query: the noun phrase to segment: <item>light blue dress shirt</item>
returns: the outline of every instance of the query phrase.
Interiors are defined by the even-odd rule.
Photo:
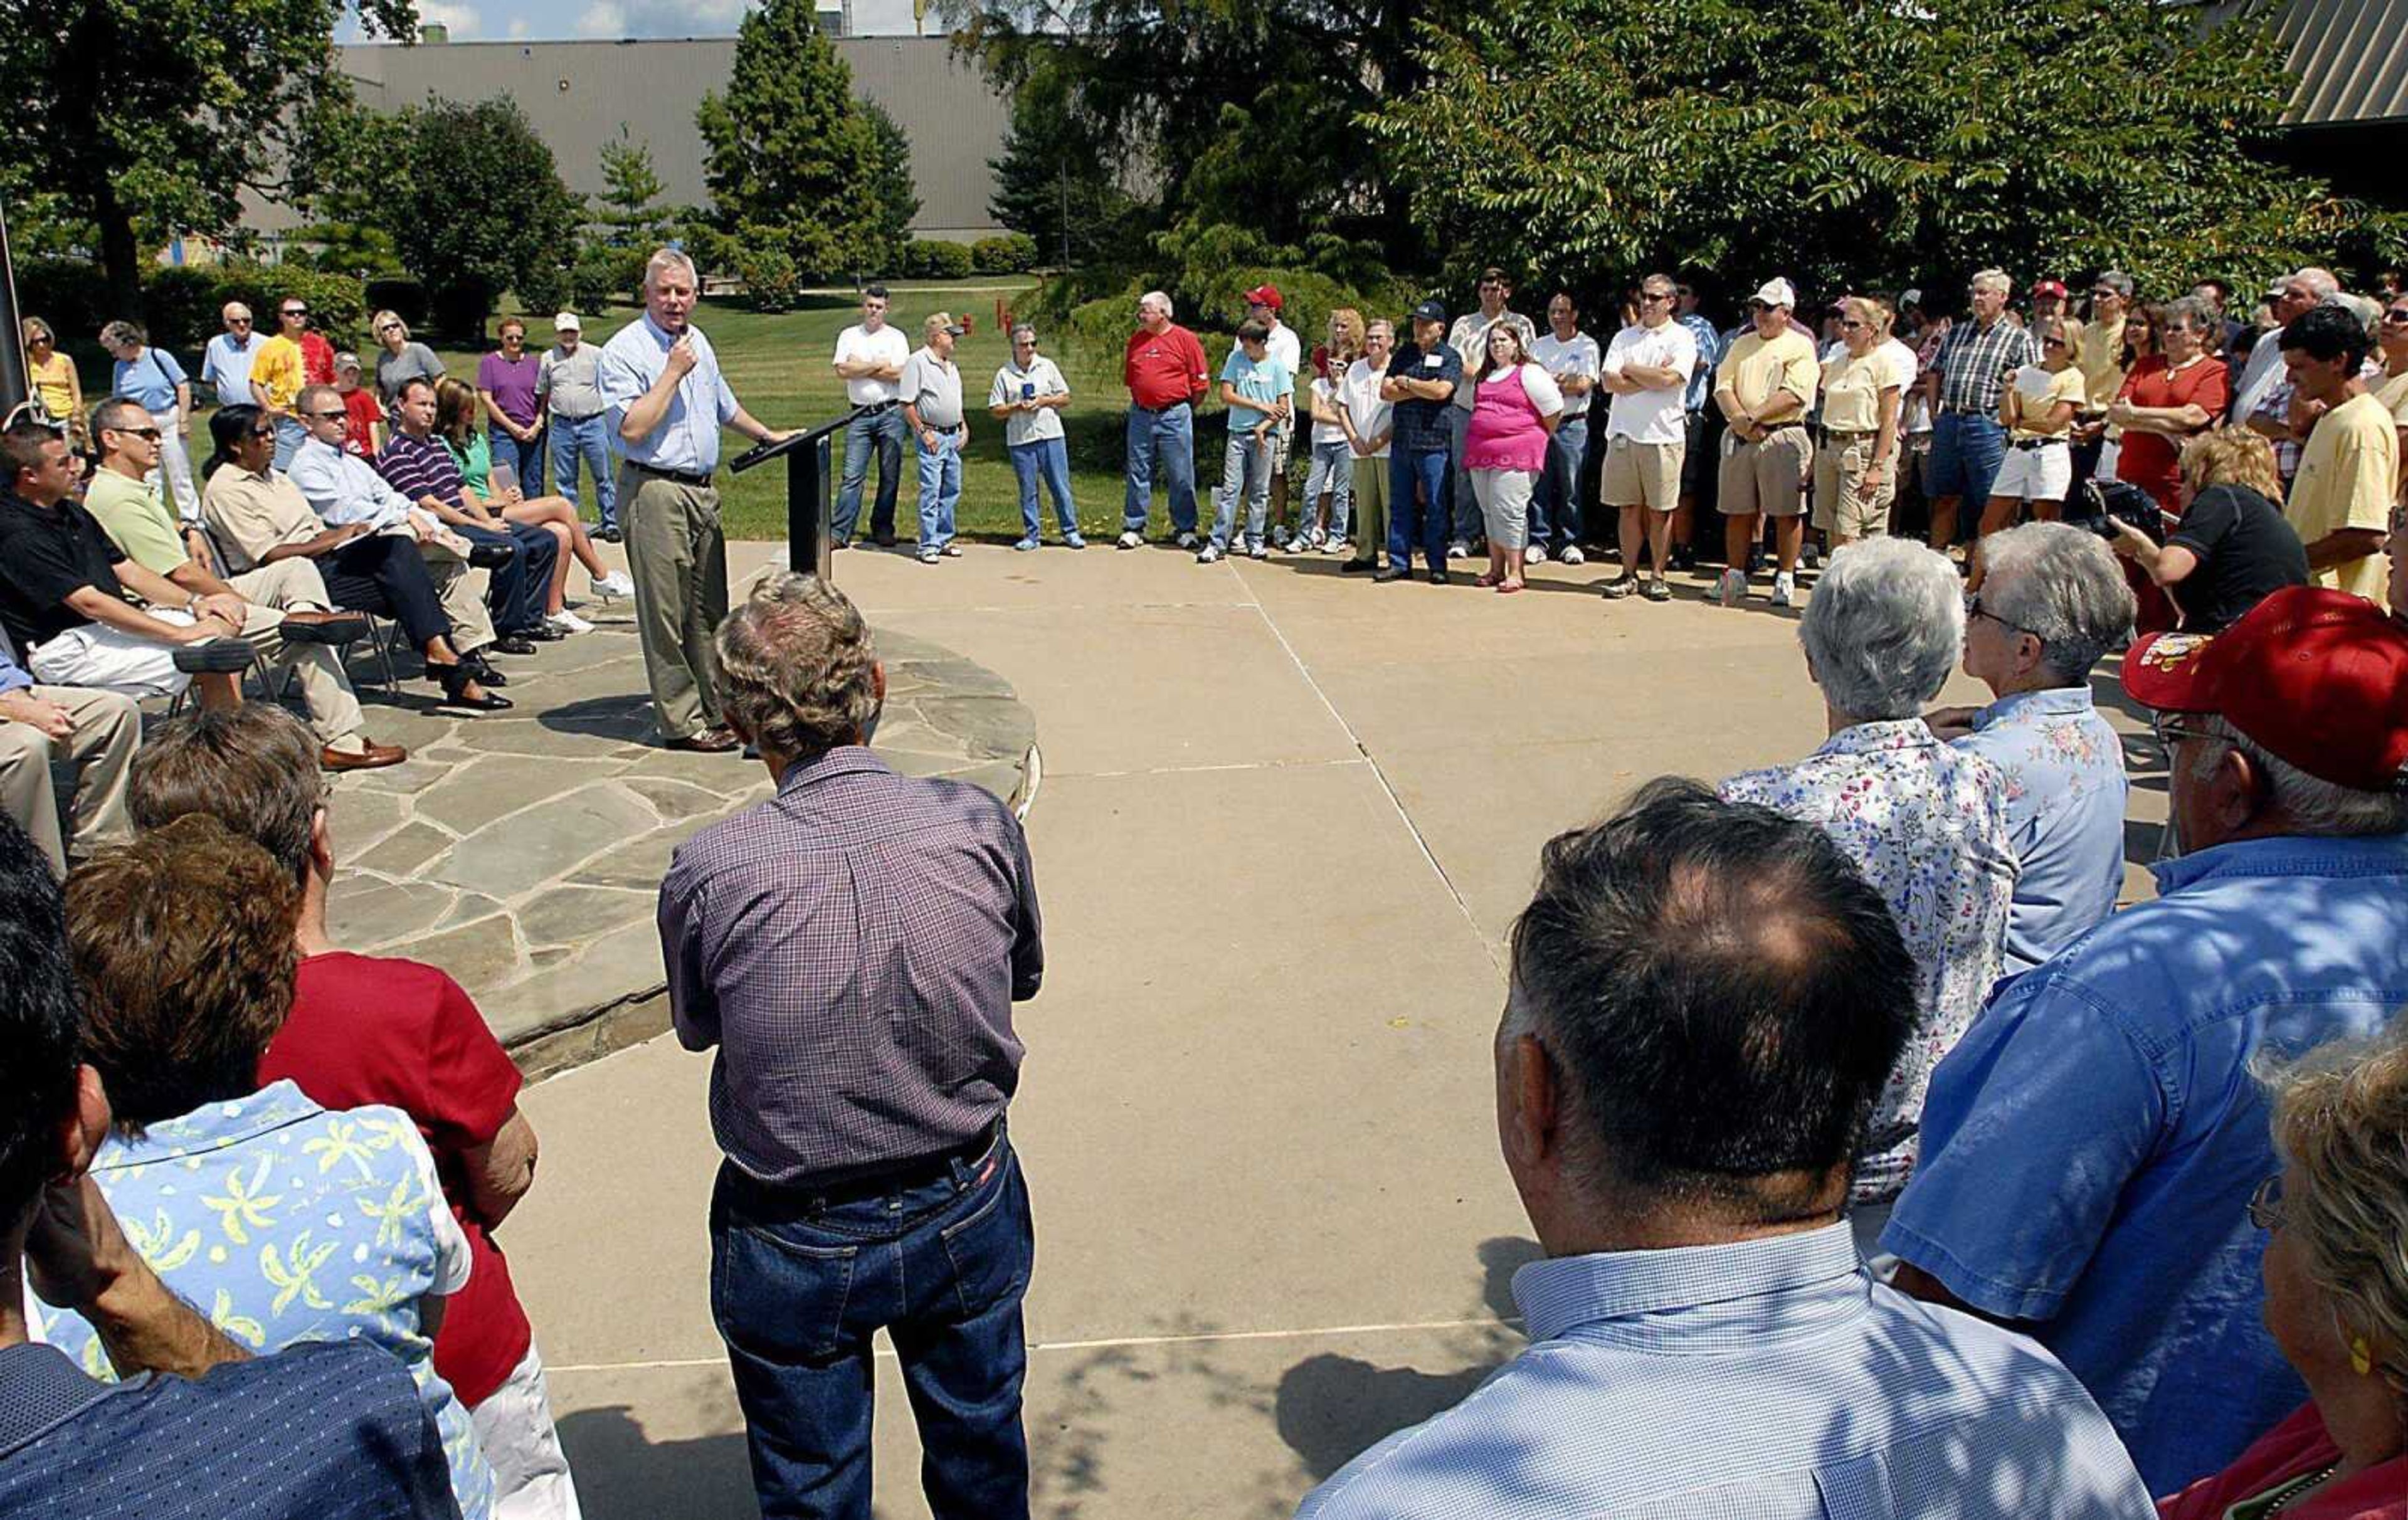
[[[2029,1341],[1969,1316],[1919,1303],[1872,1282],[1843,1223],[1810,1232],[1726,1245],[1561,1257],[1524,1266],[1512,1282],[1533,1343],[1455,1408],[1375,1444],[1304,1500],[1298,1520],[1552,1520],[1611,1515],[1616,1520],[2100,1520],[2153,1517],[2150,1499],[2103,1417],[2074,1379]]]
[[[131,362],[121,359],[113,361],[112,394],[132,400],[153,415],[172,410],[176,404],[176,387],[187,382],[188,377],[171,352],[147,345],[137,358]]]
[[[399,493],[367,462],[312,437],[296,451],[286,473],[289,480],[308,500],[313,510],[331,527],[361,522],[374,523],[380,531],[407,523],[413,504]]]
[[[2008,917],[2001,976],[2018,974],[2048,959],[2113,912],[2124,881],[2125,815],[2128,786],[2120,738],[2095,709],[2091,688],[2086,684],[2010,695],[1977,711],[1972,733],[1953,741],[1955,748],[1989,759],[2004,779],[2003,798],[2014,853],[2020,866]]]
[[[1694,371],[1684,390],[1684,410],[1696,413],[1704,408],[1710,394],[1714,370],[1727,345],[1706,318],[1694,313],[1677,319],[1695,337],[1700,367]]]
[[[253,362],[264,341],[255,332],[238,348],[230,333],[220,333],[206,345],[202,379],[215,387],[221,406],[253,403],[248,385]]]
[[[687,327],[697,360],[681,381],[662,421],[640,444],[625,444],[619,435],[627,409],[644,396],[666,370],[667,353],[676,339],[647,313],[616,333],[603,348],[599,378],[611,448],[632,462],[663,470],[708,476],[720,461],[720,430],[740,409],[720,368],[712,347],[698,327]]]
[[[2408,835],[2367,839],[2265,838],[2225,844],[2154,867],[2161,896],[2115,915],[2046,964],[2007,983],[1933,1076],[1926,1097],[1921,1161],[1880,1242],[1984,1312],[2024,1322],[2100,1399],[2153,1491],[2163,1495],[2224,1466],[2306,1397],[2260,1320],[2262,1233],[2245,1216],[2251,1191],[2275,1169],[2266,1102],[2249,1064],[2263,1053],[2299,1054],[2336,1037],[2372,1035],[2408,1000]]]

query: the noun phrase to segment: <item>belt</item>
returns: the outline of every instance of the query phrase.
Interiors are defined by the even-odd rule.
[[[753,1177],[732,1165],[727,1169],[729,1187],[740,1196],[764,1201],[773,1208],[815,1207],[849,1203],[932,1183],[950,1176],[956,1163],[973,1163],[988,1153],[1000,1140],[1004,1121],[999,1115],[968,1140],[952,1148],[904,1161],[790,1182],[772,1183]]]
[[[1876,436],[1877,429],[1852,430],[1825,428],[1825,439],[1856,439]]]
[[[1159,406],[1148,406],[1142,403],[1135,402],[1133,397],[1132,405],[1137,409],[1152,413],[1158,414],[1192,404],[1187,400],[1183,399]]]
[[[1967,415],[1985,417],[1995,422],[1997,408],[1995,404],[1987,408],[1956,404],[1942,400],[1938,409],[1941,414]]]
[[[901,403],[898,399],[890,399],[885,401],[863,404],[859,408],[856,419],[878,416],[900,407]]]
[[[696,473],[662,468],[631,459],[627,459],[624,462],[632,469],[641,474],[696,488],[710,488],[713,482],[710,473]]]
[[[2035,452],[2053,445],[2060,445],[2066,443],[2067,439],[2061,437],[2011,440],[2011,447],[2019,451]]]

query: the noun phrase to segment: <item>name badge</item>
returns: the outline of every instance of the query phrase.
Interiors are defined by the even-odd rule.
[[[1426,368],[1438,369],[1442,367],[1442,356],[1437,353],[1425,354],[1423,362]]]

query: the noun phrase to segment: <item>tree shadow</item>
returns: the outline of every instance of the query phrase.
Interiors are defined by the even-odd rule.
[[[650,699],[644,692],[573,700],[534,714],[539,724],[548,730],[617,739],[632,743],[644,743],[652,733]]]
[[[757,1520],[758,1510],[742,1431],[681,1441],[653,1441],[624,1405],[578,1411],[560,1419],[557,1426],[564,1451],[576,1476],[580,1508],[589,1520],[650,1520],[673,1515],[682,1520]]]

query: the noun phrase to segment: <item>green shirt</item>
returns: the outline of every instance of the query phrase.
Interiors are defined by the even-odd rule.
[[[491,464],[490,444],[484,431],[471,428],[465,450],[447,436],[442,436],[443,444],[459,471],[465,487],[479,497],[491,503],[494,495],[490,484]]]
[[[157,486],[130,479],[109,468],[95,469],[86,492],[85,508],[124,553],[145,568],[164,576],[186,563],[190,557],[174,512],[165,505]]]

